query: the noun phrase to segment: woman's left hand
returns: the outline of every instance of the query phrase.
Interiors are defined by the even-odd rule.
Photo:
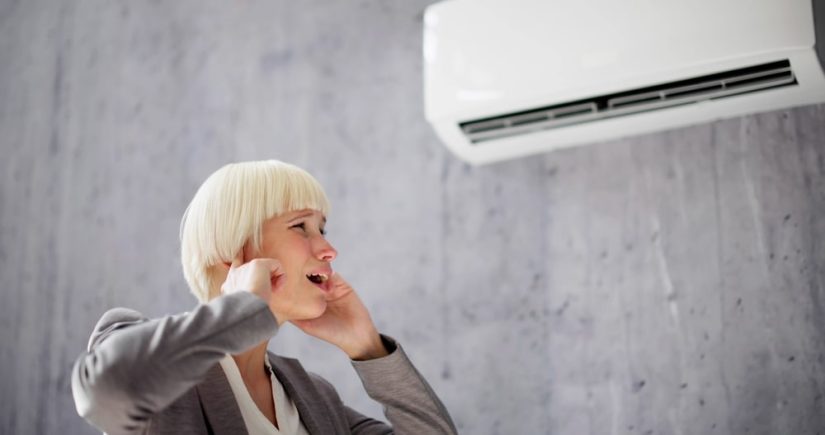
[[[350,284],[345,281],[338,273],[333,273],[329,280],[330,291],[327,297],[327,307],[324,313],[318,318],[306,320],[295,320],[291,322],[306,333],[328,342],[340,348],[353,360],[366,360],[386,356],[387,352],[366,308]]]

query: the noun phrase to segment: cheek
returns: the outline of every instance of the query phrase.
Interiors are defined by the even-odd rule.
[[[295,237],[290,237],[284,240],[278,249],[279,253],[286,261],[290,261],[296,263],[303,263],[311,252],[311,248],[309,240],[297,234]]]
[[[280,234],[279,237],[273,237],[265,238],[262,244],[262,248],[260,252],[260,257],[272,258],[282,262],[288,259],[290,248],[295,242],[288,232],[284,234]]]
[[[289,281],[298,282],[300,278],[303,278],[303,272],[310,252],[309,241],[301,236],[296,237],[285,237],[276,245],[272,245],[265,252],[264,256],[278,260],[289,277]]]

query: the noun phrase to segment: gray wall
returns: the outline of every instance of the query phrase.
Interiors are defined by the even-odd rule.
[[[468,167],[446,151],[422,118],[421,14],[428,1],[191,1],[148,2],[0,0],[0,274],[3,290],[0,305],[0,433],[94,433],[74,412],[67,375],[99,314],[111,306],[129,306],[156,316],[192,307],[179,267],[177,239],[179,217],[202,179],[227,161],[276,157],[306,167],[326,185],[334,206],[329,229],[340,254],[335,266],[357,286],[381,330],[398,337],[449,408],[463,434],[825,434],[825,298],[823,264],[825,257],[825,106],[806,107],[587,146],[484,167]],[[348,404],[378,417],[381,409],[367,399],[343,354],[288,327],[272,341],[271,350],[294,356],[335,383]]]

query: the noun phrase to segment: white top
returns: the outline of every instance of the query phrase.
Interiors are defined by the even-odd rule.
[[[240,374],[239,370],[234,360],[230,355],[227,355],[219,362],[226,375],[243,418],[249,435],[309,435],[301,420],[294,402],[287,396],[283,387],[274,374],[267,357],[265,357],[265,364],[270,376],[277,420],[279,427],[277,428],[270,422],[253,401]]]

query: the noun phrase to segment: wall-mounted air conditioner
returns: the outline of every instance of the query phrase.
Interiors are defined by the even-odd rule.
[[[825,0],[701,0],[679,1],[647,0],[594,0],[572,1],[523,0],[450,0],[429,6],[424,16],[425,116],[448,147],[464,160],[479,164],[577,145],[752,113],[823,102],[825,98],[825,49]]]

